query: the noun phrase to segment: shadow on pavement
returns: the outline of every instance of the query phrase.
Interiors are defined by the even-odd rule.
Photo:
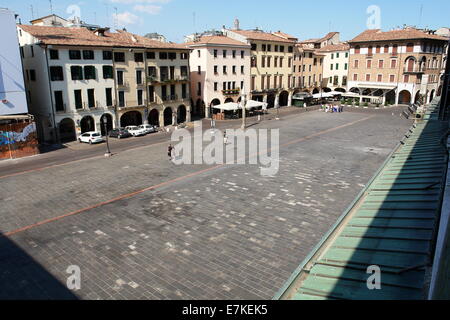
[[[0,233],[0,300],[77,300],[78,297],[50,273],[37,261],[10,239]],[[67,274],[68,278],[71,275]]]

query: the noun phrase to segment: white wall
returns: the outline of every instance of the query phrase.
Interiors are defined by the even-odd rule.
[[[0,9],[0,26],[1,34],[0,57],[0,115],[8,115],[28,113],[25,88],[23,77],[23,72],[16,27],[14,13],[5,9]]]
[[[323,68],[323,79],[328,79],[328,87],[330,88],[347,87],[342,85],[343,77],[348,75],[349,63],[349,54],[346,58],[346,54],[349,51],[339,51],[337,52],[326,52],[325,54]],[[333,83],[334,79],[334,76],[338,76],[338,84],[336,87]],[[339,68],[340,69],[336,70],[336,64],[339,64]],[[347,64],[347,71],[345,68],[345,64]],[[329,80],[330,77],[333,77],[332,81]],[[339,53],[339,58],[337,58],[337,53]],[[331,70],[331,65],[333,65],[333,70]],[[332,58],[333,55],[333,60]]]
[[[197,90],[198,82],[202,83],[202,97],[207,108],[213,99],[219,99],[222,104],[228,97],[232,97],[235,103],[239,96],[229,96],[224,96],[222,92],[223,88],[223,82],[227,82],[227,90],[228,88],[228,82],[235,82],[235,88],[241,88],[241,82],[244,82],[244,86],[247,93],[250,91],[250,78],[251,74],[250,61],[250,48],[229,46],[216,46],[212,45],[207,47],[192,47],[192,52],[190,56],[191,79],[191,83],[194,104],[197,98]],[[218,66],[218,75],[214,74],[214,66]],[[223,74],[223,66],[227,66],[227,75]],[[201,66],[202,74],[198,75],[198,66]],[[231,73],[234,65],[236,68],[236,74]],[[226,58],[223,58],[223,50],[227,51]],[[236,58],[233,58],[232,53],[234,49],[236,52]],[[214,91],[214,83],[217,82],[217,91]],[[241,66],[244,66],[244,74],[241,74]],[[214,50],[217,50],[217,58],[214,57]],[[241,58],[241,51],[244,51],[244,59]],[[198,57],[198,50],[200,50],[200,57]]]

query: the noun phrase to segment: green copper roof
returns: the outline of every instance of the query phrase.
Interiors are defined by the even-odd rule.
[[[423,121],[416,124],[407,134],[405,138],[392,154],[366,188],[343,215],[332,229],[294,273],[274,299],[308,300],[315,299],[426,299],[426,269],[432,262],[434,240],[440,212],[441,200],[448,158],[442,139],[448,128],[448,124],[438,121],[436,116],[437,104],[429,106]],[[372,265],[381,267],[381,290],[369,290],[367,286],[368,273],[367,268]]]

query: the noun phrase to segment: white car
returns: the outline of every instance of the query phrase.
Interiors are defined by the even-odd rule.
[[[128,126],[124,128],[134,137],[138,136],[142,136],[147,134],[145,129],[140,128],[137,126]]]
[[[139,129],[141,129],[145,130],[146,134],[153,133],[157,131],[157,128],[156,130],[155,126],[148,124],[143,124],[145,125],[141,125],[140,124]]]
[[[98,132],[88,132],[81,134],[81,135],[78,140],[79,140],[80,143],[87,143],[91,144],[96,143],[100,143],[104,141],[100,133]]]

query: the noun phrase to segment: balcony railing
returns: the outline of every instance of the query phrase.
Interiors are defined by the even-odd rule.
[[[178,101],[178,96],[176,95],[166,95],[168,96],[163,96],[161,97],[164,102]]]
[[[423,73],[425,72],[425,68],[421,68],[413,67],[415,68],[404,67],[403,69],[403,73]]]
[[[117,85],[118,87],[123,88],[128,88],[129,86],[129,82],[125,81],[121,82],[118,82]]]
[[[160,81],[158,77],[154,75],[150,75],[152,76],[147,76],[147,82],[150,83],[155,83]]]
[[[240,93],[240,88],[238,88],[236,89],[222,90],[223,95],[227,95],[225,96],[232,95],[239,95]]]

